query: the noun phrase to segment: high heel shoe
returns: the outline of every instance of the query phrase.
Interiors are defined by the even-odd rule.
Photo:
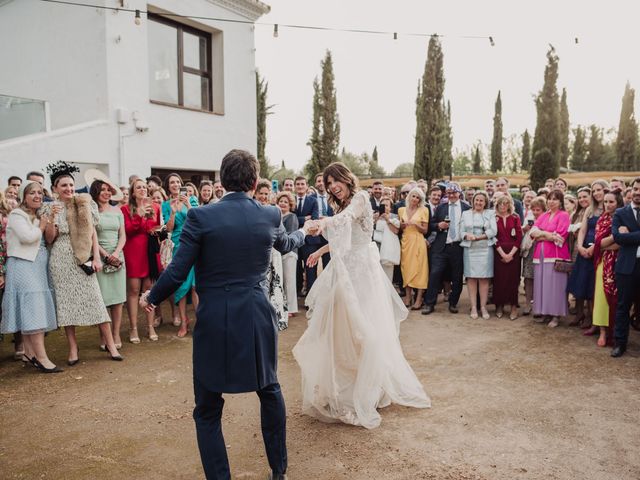
[[[490,315],[486,309],[484,308],[481,309],[482,318],[486,320],[490,319]]]
[[[177,335],[178,338],[184,338],[189,332],[189,320],[186,320],[188,321],[182,323],[180,328],[176,335]]]
[[[79,363],[79,356],[78,357],[78,358],[77,358],[73,360],[68,360],[67,363],[69,366],[73,366]],[[79,354],[79,348],[78,346],[77,351],[78,356]]]
[[[477,311],[472,311],[470,314],[470,318],[475,320],[476,319],[478,318],[478,314]]]
[[[140,339],[138,335],[137,328],[133,329],[130,329],[129,338],[130,343],[135,344],[140,344]],[[134,333],[135,331],[135,335]]]
[[[123,361],[124,359],[124,357],[123,356],[119,354],[114,356],[108,349],[106,350],[110,357],[112,361]]]
[[[64,371],[64,370],[55,365],[51,368],[46,368],[35,356],[31,358],[29,358],[29,360],[37,369],[43,373],[60,373]]]
[[[178,327],[180,327],[182,322],[179,316],[174,316],[173,321],[173,326]]]

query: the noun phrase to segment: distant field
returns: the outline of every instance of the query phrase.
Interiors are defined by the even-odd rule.
[[[595,180],[600,179],[610,180],[612,178],[620,178],[624,180],[628,183],[635,178],[640,176],[640,171],[632,172],[606,171],[600,171],[596,172],[584,172],[565,174],[560,175],[568,182],[570,187],[576,187],[589,184]],[[494,174],[488,174],[484,175],[476,175],[454,176],[454,180],[465,187],[479,187],[484,185],[484,181],[491,178],[495,179],[498,175]],[[528,183],[528,174],[522,173],[506,175],[512,186],[520,186]],[[383,178],[385,185],[390,186],[400,186],[413,179],[409,177]],[[366,187],[371,185],[376,180],[372,178],[360,180],[360,184]]]

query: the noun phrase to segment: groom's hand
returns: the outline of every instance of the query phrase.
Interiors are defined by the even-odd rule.
[[[317,235],[317,234],[319,227],[318,222],[314,220],[308,220],[310,221],[305,221],[303,228],[305,235]]]
[[[155,310],[156,306],[148,302],[148,297],[150,293],[150,290],[148,290],[143,294],[141,296],[139,302],[140,307],[144,309],[147,313],[151,313]]]

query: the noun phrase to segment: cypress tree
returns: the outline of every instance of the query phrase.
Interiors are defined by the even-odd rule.
[[[451,136],[447,126],[447,119],[448,113],[443,100],[444,87],[443,55],[440,42],[436,34],[429,39],[427,58],[416,102],[416,123],[414,173],[414,178],[423,178],[430,182],[432,179],[442,177],[452,161],[450,147],[447,153],[447,148],[451,143]]]
[[[574,140],[571,161],[571,168],[575,170],[581,171],[585,170],[586,158],[586,153],[585,132],[584,128],[578,126],[574,131]]]
[[[569,148],[569,141],[570,123],[568,110],[566,89],[563,87],[560,105],[560,166],[565,168],[568,166]]]
[[[531,153],[530,136],[527,128],[523,135],[523,145],[522,150],[521,169],[524,171],[528,171],[530,167],[531,159]]]
[[[320,84],[315,78],[314,83],[313,112],[313,121],[311,138],[308,143],[312,150],[312,156],[304,169],[309,178],[313,178],[316,174],[321,172],[331,163],[337,161],[338,157],[340,130],[340,124],[337,112],[337,101],[331,52],[327,51],[325,57],[321,63],[322,72]]]
[[[372,177],[377,178],[385,176],[385,172],[383,168],[379,164],[378,159],[378,155],[377,146],[375,146],[369,163],[369,173]]]
[[[271,172],[271,168],[265,155],[265,149],[267,140],[266,131],[266,119],[267,115],[271,114],[272,105],[267,106],[266,103],[268,88],[268,84],[265,79],[260,77],[260,73],[256,72],[256,93],[257,109],[257,158],[260,164],[260,173],[263,178],[268,178]]]
[[[502,148],[502,144],[503,138],[502,133],[503,129],[502,120],[502,110],[501,93],[499,90],[495,105],[493,121],[493,138],[491,146],[491,171],[495,173],[496,172],[502,171],[503,167]]]
[[[478,174],[482,173],[482,162],[479,145],[477,145],[475,151],[473,161],[473,165],[472,169],[473,173]]]
[[[559,59],[552,46],[547,53],[547,64],[545,68],[543,87],[536,98],[537,122],[534,137],[532,150],[533,154],[530,171],[531,186],[535,189],[541,188],[547,178],[554,178],[558,176],[559,170],[560,146],[560,117],[559,98],[556,84],[558,76],[558,63]],[[544,148],[546,152],[541,153]]]
[[[618,169],[624,171],[632,171],[640,168],[640,160],[637,156],[638,140],[638,125],[634,116],[634,104],[635,90],[631,88],[627,81],[623,97],[618,132],[615,147],[617,166]]]
[[[585,171],[597,171],[604,167],[604,161],[605,149],[602,136],[602,130],[595,125],[590,125],[590,135],[585,165]]]

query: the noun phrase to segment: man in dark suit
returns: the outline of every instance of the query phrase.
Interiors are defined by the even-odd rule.
[[[458,313],[457,305],[462,291],[463,267],[463,251],[460,245],[460,221],[462,212],[470,208],[467,204],[461,201],[460,196],[462,192],[459,186],[454,183],[449,183],[447,187],[446,192],[449,201],[438,207],[434,216],[430,218],[429,231],[437,232],[430,249],[431,259],[429,283],[425,298],[425,305],[421,313],[427,315],[434,311],[438,293],[442,287],[442,282],[446,272],[450,272],[452,288],[449,298],[449,312]]]
[[[629,332],[630,310],[640,284],[640,176],[632,181],[632,203],[615,211],[612,223],[612,232],[615,242],[620,246],[615,267],[615,274],[618,293],[615,322],[615,346],[611,353],[611,357],[620,357],[626,352]]]
[[[317,192],[316,196],[318,205],[319,218],[330,217],[334,215],[333,209],[332,208],[328,201],[329,197],[326,191],[324,183],[323,173],[318,173],[315,178],[314,182],[314,186]],[[313,237],[308,237],[309,244],[318,246],[317,250],[328,243],[326,239],[322,236],[317,236]],[[328,252],[322,255],[322,262],[323,268],[326,268],[330,260],[330,253]]]
[[[222,184],[228,193],[217,203],[189,210],[181,236],[179,250],[152,290],[142,297],[141,304],[149,313],[183,283],[191,268],[195,265],[196,287],[200,301],[193,337],[193,367],[195,402],[194,417],[201,459],[207,479],[230,479],[226,447],[221,428],[221,418],[224,402],[222,393],[257,392],[261,403],[262,433],[273,478],[284,479],[287,466],[285,415],[285,405],[276,374],[277,364],[277,338],[276,313],[268,298],[266,275],[270,262],[272,246],[284,254],[302,245],[306,234],[313,228],[313,222],[307,222],[306,228],[287,235],[281,221],[281,214],[276,207],[261,205],[251,198],[258,182],[259,164],[250,153],[233,149],[223,159],[220,172]]]
[[[379,214],[380,212],[380,204],[384,191],[384,186],[382,181],[378,180],[373,182],[371,190],[370,201],[373,212]]]
[[[308,186],[306,178],[302,176],[297,176],[294,183],[296,202],[296,213],[300,227],[304,226],[306,221],[319,219],[318,201],[315,195],[308,195]],[[306,292],[310,290],[317,276],[317,266],[309,267],[306,264],[308,257],[314,252],[319,249],[321,245],[319,239],[315,239],[307,238],[304,245],[299,250],[301,257],[298,267],[297,274],[297,283],[298,293],[302,295],[303,277],[303,272],[306,272]]]

